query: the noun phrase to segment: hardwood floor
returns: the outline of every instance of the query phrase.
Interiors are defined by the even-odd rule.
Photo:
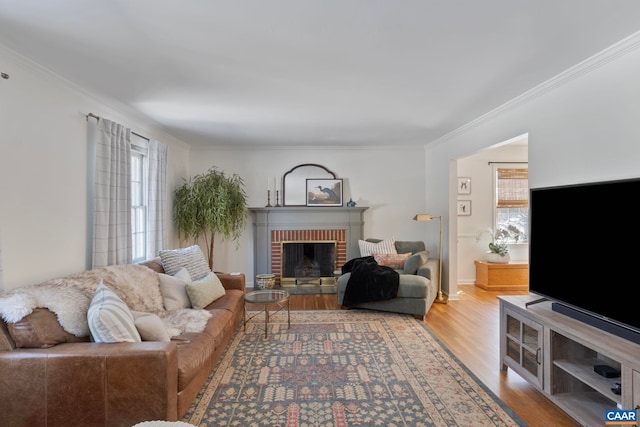
[[[574,427],[580,425],[562,411],[536,389],[511,370],[503,371],[500,366],[499,347],[499,307],[496,295],[516,295],[524,292],[485,291],[472,285],[459,285],[459,300],[452,300],[445,304],[434,303],[426,317],[425,323],[448,349],[481,381],[530,427]],[[292,295],[290,299],[291,310],[308,310],[341,309],[337,304],[335,293],[322,295]]]

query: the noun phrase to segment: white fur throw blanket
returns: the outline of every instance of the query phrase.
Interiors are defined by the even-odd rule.
[[[171,337],[186,332],[202,332],[212,314],[205,310],[184,309],[173,311],[165,311],[157,273],[145,266],[132,264],[126,265],[117,265],[91,270],[13,290],[0,296],[0,316],[8,323],[18,322],[38,307],[47,308],[56,314],[59,322],[65,331],[78,336],[89,336],[90,332],[87,320],[87,312],[92,299],[101,280],[125,302],[130,310],[153,313],[162,318]]]

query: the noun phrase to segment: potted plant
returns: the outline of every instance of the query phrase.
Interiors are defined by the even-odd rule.
[[[179,238],[191,238],[197,243],[200,238],[204,239],[206,245],[209,267],[213,269],[215,235],[219,234],[225,239],[230,239],[238,243],[240,236],[246,225],[247,217],[246,194],[243,180],[236,174],[228,176],[214,166],[204,173],[197,175],[189,180],[184,180],[183,184],[176,189],[174,195],[174,202],[173,217]]]
[[[494,263],[508,263],[510,260],[509,249],[506,243],[499,241],[495,240],[489,243],[489,248],[487,260]]]
[[[476,235],[476,241],[480,241],[483,234],[488,233],[491,237],[491,241],[488,245],[489,249],[487,252],[487,261],[494,263],[507,263],[510,261],[509,248],[506,240],[507,236],[503,230],[494,233],[493,229],[489,228],[485,231],[481,232]]]

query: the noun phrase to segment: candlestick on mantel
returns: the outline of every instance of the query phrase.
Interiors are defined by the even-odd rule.
[[[280,207],[281,206],[279,202],[279,190],[276,190],[276,195],[275,204],[274,206],[276,207]]]
[[[269,190],[267,190],[267,205],[266,203],[265,207],[272,207],[271,203],[270,202],[270,195],[271,191]]]

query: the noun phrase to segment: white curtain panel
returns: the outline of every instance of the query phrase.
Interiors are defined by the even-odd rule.
[[[131,130],[117,123],[102,118],[98,120],[96,146],[94,211],[93,250],[93,268],[103,267],[108,265],[132,263],[131,217],[131,198],[130,189],[131,171],[130,167],[131,147],[130,137]]]
[[[166,239],[165,233],[166,205],[167,158],[168,146],[155,140],[150,140],[148,147],[148,157],[149,161],[148,174],[148,221],[147,244],[147,259],[152,259],[158,256],[160,250],[165,249]]]

